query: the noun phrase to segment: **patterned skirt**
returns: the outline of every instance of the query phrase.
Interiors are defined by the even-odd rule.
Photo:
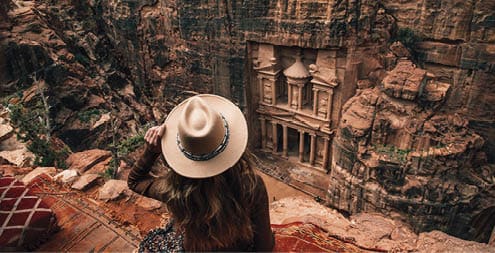
[[[183,243],[183,235],[175,231],[173,227],[173,221],[171,221],[163,228],[158,228],[153,230],[148,233],[140,244],[138,252],[140,253],[149,252],[184,252]]]

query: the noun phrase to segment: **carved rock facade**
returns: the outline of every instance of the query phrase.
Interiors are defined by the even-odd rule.
[[[253,67],[257,77],[253,79],[258,87],[255,91],[260,99],[257,111],[259,115],[259,122],[261,133],[261,150],[277,154],[284,158],[316,168],[324,172],[329,172],[330,144],[333,136],[332,125],[332,119],[338,117],[338,110],[334,110],[334,90],[341,82],[337,77],[337,60],[345,60],[345,56],[337,56],[337,50],[310,50],[306,49],[281,47],[267,44],[256,44],[252,43]]]

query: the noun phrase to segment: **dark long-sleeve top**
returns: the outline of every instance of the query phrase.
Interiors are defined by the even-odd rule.
[[[160,201],[165,202],[162,191],[163,187],[160,187],[166,182],[165,178],[159,177],[152,177],[149,172],[155,161],[159,157],[160,153],[155,153],[147,146],[137,162],[133,166],[128,178],[128,185],[130,189],[144,196],[156,199]],[[251,220],[254,230],[254,235],[253,239],[254,245],[254,251],[271,251],[274,245],[273,235],[270,227],[270,223],[267,191],[264,183],[262,179],[259,175],[256,175],[257,183],[254,192],[254,202],[251,213]],[[235,244],[233,248],[225,249],[219,249],[217,250],[238,251],[243,251],[250,242],[239,242],[239,246]],[[185,249],[187,250],[187,245],[184,245]]]

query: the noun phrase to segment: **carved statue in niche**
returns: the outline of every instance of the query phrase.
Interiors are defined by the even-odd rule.
[[[323,118],[327,117],[328,99],[328,93],[326,92],[320,92],[319,95],[319,99],[317,113],[318,117],[322,117]]]
[[[297,86],[293,86],[292,91],[292,96],[291,107],[295,109],[298,107],[299,95],[299,88],[298,90]]]
[[[264,88],[263,95],[264,93],[264,101],[267,103],[271,103],[272,101],[272,86],[271,88],[270,84],[265,83],[266,82],[266,80],[262,81],[264,82],[263,86]]]

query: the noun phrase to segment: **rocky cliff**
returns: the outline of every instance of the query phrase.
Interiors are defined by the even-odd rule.
[[[400,29],[410,28],[421,40],[413,46],[421,66],[451,85],[444,110],[457,111],[468,118],[470,126],[485,137],[487,151],[493,150],[493,94],[489,85],[494,82],[493,71],[493,3],[484,1],[445,1],[433,4],[420,1],[403,1],[399,4],[392,1],[258,1],[242,2],[232,1],[199,3],[187,1],[66,1],[54,3],[46,0],[33,1],[15,1],[16,9],[28,8],[35,11],[11,13],[12,23],[5,32],[11,33],[10,38],[2,38],[5,59],[21,58],[11,64],[3,63],[2,87],[9,93],[29,84],[13,85],[13,81],[34,70],[67,68],[67,64],[54,55],[63,48],[75,58],[79,68],[86,71],[86,78],[92,75],[110,83],[113,89],[122,89],[128,84],[139,102],[163,102],[163,97],[177,96],[178,91],[187,89],[202,92],[214,92],[231,98],[243,106],[249,107],[256,95],[249,89],[251,64],[246,53],[249,41],[307,48],[342,48],[355,58],[348,57],[347,67],[362,64],[365,72],[375,66],[361,58],[369,54],[380,54],[387,42],[394,39]],[[17,54],[28,40],[51,43],[53,50],[43,45],[37,52]],[[349,80],[343,95],[345,99],[353,95],[356,87],[355,80]],[[49,75],[62,79],[51,82],[63,82],[64,70]],[[75,99],[75,106],[85,106],[88,102]],[[31,36],[52,31],[52,36]],[[25,41],[13,41],[16,33]],[[487,152],[489,161],[493,161],[492,152]],[[1,8],[5,12],[7,4]]]
[[[253,45],[261,43],[310,50],[331,49],[344,56],[337,63],[342,83],[336,88],[335,97],[337,114],[332,149],[329,204],[351,213],[369,210],[378,210],[390,214],[396,212],[414,223],[413,216],[419,214],[418,231],[434,227],[457,234],[468,231],[475,220],[493,220],[493,166],[495,155],[495,92],[492,88],[495,78],[495,1],[422,1],[418,0],[394,1],[349,0],[329,1],[312,0],[238,1],[137,0],[133,1],[111,0],[53,1],[47,0],[25,1],[14,0],[0,3],[0,96],[8,103],[28,104],[39,89],[39,80],[43,80],[53,122],[53,134],[65,142],[74,150],[107,146],[115,137],[119,139],[137,132],[147,122],[160,122],[177,102],[197,92],[213,92],[230,98],[246,111],[250,124],[252,148],[257,148],[259,135],[256,107],[259,100],[253,73]],[[486,237],[489,224],[486,228],[474,229]],[[470,232],[465,236],[473,238],[477,232]],[[403,43],[390,44],[398,40]]]
[[[484,144],[483,138],[468,127],[468,120],[459,115],[440,111],[439,107],[450,85],[427,79],[425,71],[416,67],[408,60],[400,60],[394,69],[389,72],[378,87],[359,90],[357,94],[345,104],[338,132],[333,144],[333,160],[330,183],[328,192],[331,205],[351,213],[375,211],[379,210],[392,216],[396,213],[408,220],[417,231],[428,231],[435,228],[466,238],[474,238],[485,241],[489,239],[493,223],[477,224],[477,220],[490,220],[491,214],[487,214],[493,207],[495,192],[493,191],[495,167],[486,161],[486,154],[481,150]]]

